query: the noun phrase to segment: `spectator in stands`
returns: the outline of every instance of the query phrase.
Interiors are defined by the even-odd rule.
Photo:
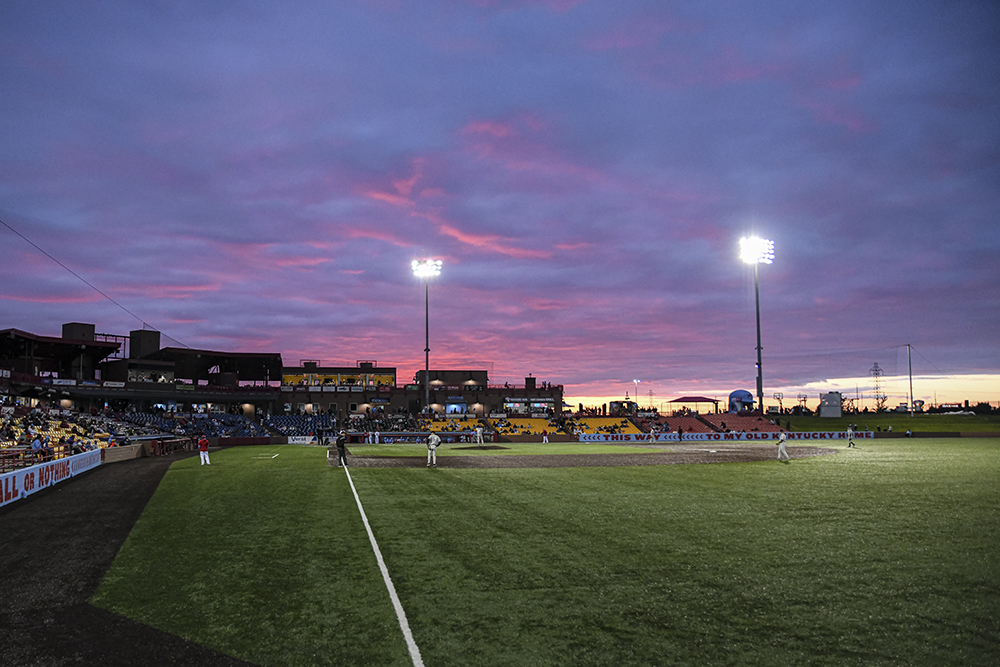
[[[198,446],[200,454],[201,465],[210,465],[209,452],[208,454],[209,443],[208,439],[203,435],[198,442]]]

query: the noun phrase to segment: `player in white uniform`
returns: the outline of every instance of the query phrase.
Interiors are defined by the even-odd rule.
[[[786,446],[787,436],[783,430],[780,434],[778,441],[778,460],[789,460],[790,458],[786,450]]]
[[[436,450],[441,441],[440,437],[436,433],[432,432],[429,436],[427,442],[428,451],[427,462],[427,467],[437,467],[436,460]]]

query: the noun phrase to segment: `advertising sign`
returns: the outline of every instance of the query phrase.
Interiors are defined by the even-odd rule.
[[[69,457],[25,468],[0,475],[0,506],[6,505],[100,465],[101,461],[101,450],[94,450]]]
[[[642,433],[638,434],[579,434],[579,442],[678,442],[678,433],[659,433],[651,434]],[[777,440],[781,434],[770,432],[753,432],[749,433],[684,433],[681,441],[764,441]],[[786,434],[788,441],[805,440],[813,441],[836,440],[848,440],[847,432],[795,432]],[[854,432],[854,439],[867,439],[874,438],[874,432]]]

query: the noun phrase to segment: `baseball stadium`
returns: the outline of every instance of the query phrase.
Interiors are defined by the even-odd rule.
[[[990,415],[909,415],[905,413],[762,414],[737,391],[736,405],[698,396],[680,397],[668,415],[626,400],[583,411],[564,404],[562,389],[527,376],[522,386],[492,385],[485,370],[428,370],[401,384],[392,368],[367,360],[345,368],[309,361],[285,367],[280,355],[160,348],[157,332],[142,330],[123,336],[97,334],[93,324],[71,323],[56,338],[10,329],[0,332],[3,568],[9,584],[0,611],[2,664],[199,665],[313,665],[996,664],[1000,659],[999,530],[1000,420]],[[431,433],[440,442],[431,468],[427,442]]]

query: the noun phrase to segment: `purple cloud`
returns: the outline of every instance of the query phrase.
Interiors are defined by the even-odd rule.
[[[0,86],[9,93],[0,114],[0,217],[118,302],[125,313],[6,229],[0,229],[0,299],[10,326],[52,335],[67,321],[91,321],[110,333],[124,333],[144,322],[193,347],[281,352],[289,363],[318,358],[346,364],[365,357],[400,367],[403,380],[422,364],[423,289],[408,271],[413,258],[437,257],[446,265],[431,289],[433,363],[491,363],[496,380],[517,380],[528,373],[587,392],[641,378],[658,395],[754,385],[753,274],[735,256],[738,237],[753,231],[775,240],[777,260],[760,271],[765,381],[798,388],[822,379],[863,377],[877,356],[896,369],[896,346],[910,342],[947,374],[998,374],[998,211],[1000,72],[997,8],[974,2],[809,7],[787,2],[716,8],[626,1],[609,5],[569,0],[412,3],[380,2],[253,4],[241,8],[102,5],[95,9],[0,7]]]

